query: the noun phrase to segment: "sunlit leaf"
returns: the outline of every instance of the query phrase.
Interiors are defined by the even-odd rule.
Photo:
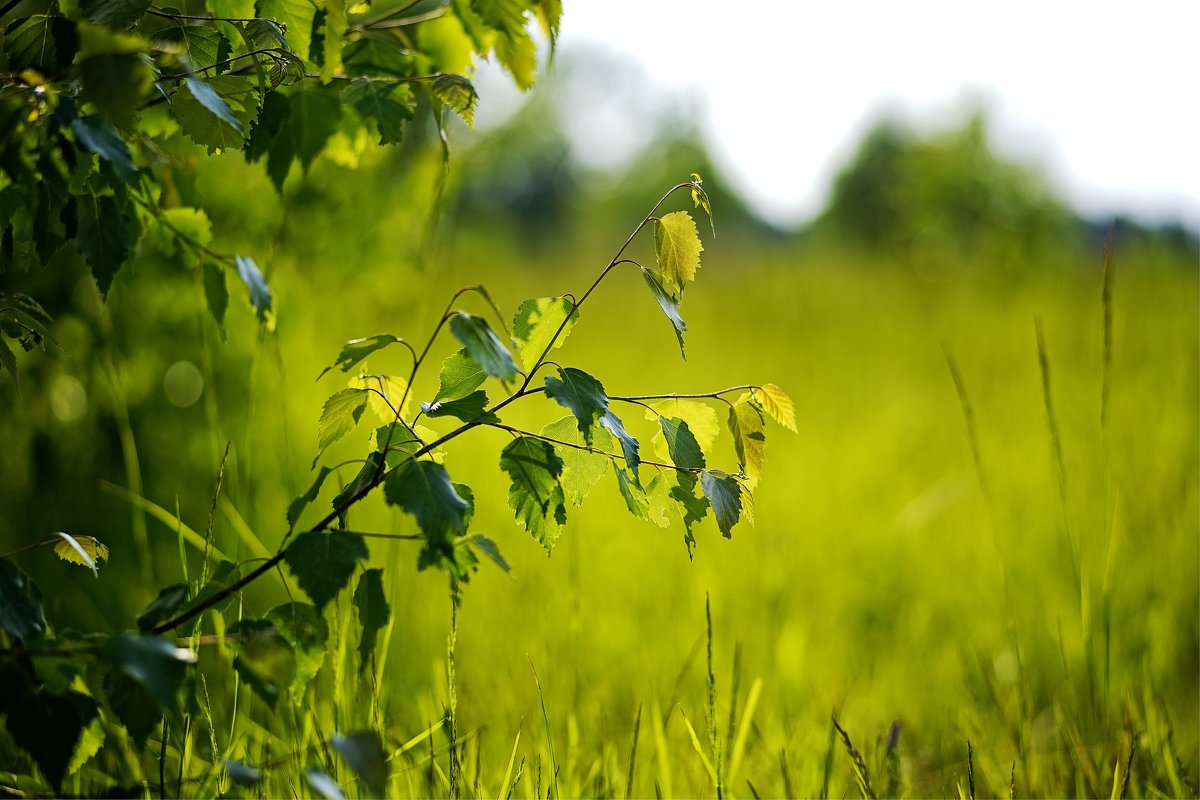
[[[672,325],[681,351],[681,356],[686,357],[683,337],[687,327],[679,312],[677,300],[670,295],[664,286],[662,281],[658,275],[649,269],[641,268],[642,275],[656,300]]]
[[[325,402],[318,426],[318,448],[317,459],[331,445],[353,429],[358,423],[368,403],[370,393],[361,389],[344,389],[330,396]]]
[[[690,177],[693,184],[690,191],[692,199],[696,207],[702,209],[706,214],[710,222],[710,227],[715,238],[715,226],[710,201],[707,193],[702,184],[702,179],[700,175],[696,173],[692,173]]]
[[[109,548],[94,537],[85,535],[77,536],[72,536],[63,532],[57,532],[60,539],[54,546],[54,552],[63,560],[90,568],[94,573],[98,574],[98,563],[109,559]]]
[[[794,404],[790,397],[775,384],[767,383],[753,390],[753,396],[761,406],[768,416],[787,429],[793,432],[797,432]]]
[[[509,504],[519,522],[550,552],[561,533],[561,527],[566,521],[565,495],[559,480],[564,464],[548,441],[522,435],[509,443],[501,453],[500,466],[510,477]]]
[[[458,311],[451,319],[449,324],[452,333],[465,348],[468,353],[488,375],[503,381],[510,381],[517,375],[517,368],[507,348],[483,318]]]
[[[478,96],[471,82],[462,76],[450,74],[438,75],[434,80],[423,82],[432,96],[456,112],[469,127],[473,124],[473,117]]]
[[[329,139],[337,130],[341,113],[341,106],[336,96],[318,89],[305,89],[290,95],[290,114],[288,122],[295,154],[299,159],[304,170],[308,170]],[[294,4],[303,4],[305,0],[260,0],[260,5],[264,2],[288,2]]]
[[[479,364],[466,350],[462,349],[444,360],[439,375],[439,389],[432,402],[444,402],[459,399],[468,395],[485,382],[487,375]]]
[[[233,112],[228,104],[211,84],[192,76],[185,77],[185,83],[192,96],[198,103],[239,134],[244,136],[245,128],[242,122]]]
[[[171,111],[185,133],[195,142],[212,150],[240,149],[245,141],[245,135],[259,114],[259,100],[257,90],[249,78],[236,75],[216,75],[194,85],[186,81],[171,98]]]
[[[762,412],[749,393],[745,393],[730,408],[728,424],[734,440],[735,449],[741,470],[748,486],[752,489],[757,485],[765,460],[765,436]]]
[[[361,375],[349,380],[348,384],[351,388],[368,391],[368,404],[381,422],[390,423],[396,419],[397,405],[401,417],[409,417],[409,394],[406,379],[397,376],[381,375]]]
[[[680,419],[687,423],[689,431],[693,434],[702,452],[707,456],[712,456],[714,446],[721,429],[721,425],[717,412],[709,405],[699,401],[687,399],[668,399],[652,404],[652,409],[646,409],[645,418],[650,422],[657,423],[659,417]],[[651,445],[659,461],[670,461],[670,453],[660,427],[651,438]]]
[[[513,336],[517,344],[517,352],[526,371],[532,370],[538,360],[547,349],[561,347],[571,329],[578,322],[579,314],[571,300],[565,297],[545,297],[526,300],[520,304],[513,318]]]
[[[741,491],[737,480],[725,473],[718,470],[706,470],[701,473],[700,481],[703,492],[709,501],[721,533],[728,539],[731,535],[731,529],[738,521],[741,511]]]
[[[578,422],[574,416],[567,416],[545,426],[540,433],[544,436],[573,444],[581,447],[556,446],[555,450],[564,464],[559,479],[566,497],[573,506],[579,506],[592,488],[605,475],[611,458],[579,448],[586,445],[578,427]],[[592,433],[591,443],[598,451],[610,452],[614,444],[610,434],[606,430],[596,427]]]
[[[672,299],[678,302],[682,297],[686,284],[694,280],[700,264],[700,253],[703,249],[694,221],[687,212],[680,211],[667,214],[657,220],[655,226],[655,246],[657,261],[663,285]]]
[[[316,8],[310,0],[257,0],[257,16],[281,23],[285,28],[284,37],[289,48],[305,60],[310,58],[312,31]]]
[[[630,513],[640,519],[649,521],[651,517],[649,501],[643,488],[623,469],[614,462],[613,468],[617,478],[619,491]]]

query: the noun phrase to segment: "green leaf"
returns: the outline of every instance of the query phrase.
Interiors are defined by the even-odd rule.
[[[700,175],[696,173],[692,173],[690,177],[693,184],[690,191],[692,199],[696,207],[702,209],[706,214],[710,222],[710,227],[715,238],[715,226],[710,201],[706,191],[702,185],[702,179]]]
[[[287,520],[290,531],[294,529],[304,509],[310,504],[315,501],[326,478],[334,471],[330,467],[322,466],[317,476],[306,492],[292,501],[289,505],[287,513]]]
[[[18,567],[8,559],[0,559],[0,626],[19,643],[24,643],[45,633],[47,626],[43,610],[42,595],[37,585]]]
[[[354,602],[361,631],[359,646],[359,668],[360,674],[369,661],[374,649],[378,633],[388,622],[391,612],[383,590],[382,569],[371,569],[365,571],[359,579],[354,595]]]
[[[564,464],[548,441],[522,435],[509,443],[501,453],[500,468],[510,475],[509,505],[515,513],[517,519],[550,553],[561,532],[561,527],[566,521],[565,496],[559,478]]]
[[[752,396],[766,413],[779,424],[793,433],[797,432],[794,404],[790,397],[775,384],[767,383],[752,391]]]
[[[97,154],[111,163],[118,176],[128,183],[135,183],[138,178],[138,170],[134,165],[129,151],[122,137],[107,119],[101,115],[92,115],[72,120],[71,129],[80,145],[86,149]]]
[[[7,709],[6,727],[14,742],[28,752],[52,786],[60,790],[74,751],[82,733],[99,711],[94,699],[80,692],[71,691],[61,696],[43,691],[26,691],[18,694]],[[11,691],[10,686],[6,685],[5,692]]]
[[[458,311],[450,320],[451,332],[465,347],[470,356],[476,361],[486,374],[505,382],[512,380],[516,375],[518,370],[508,350],[483,318]]]
[[[257,0],[257,16],[278,22],[285,27],[284,34],[289,48],[306,61],[310,59],[312,32],[316,8],[309,0]]]
[[[462,349],[444,360],[439,376],[439,389],[432,402],[443,402],[457,400],[470,394],[486,380],[487,375],[477,361],[470,355],[466,349]]]
[[[150,634],[156,626],[169,619],[187,602],[189,593],[189,586],[185,583],[169,585],[161,590],[156,598],[136,618],[139,633]]]
[[[244,150],[245,159],[249,162],[256,162],[269,153],[273,152],[276,144],[281,137],[286,140],[281,146],[281,150],[287,150],[287,161],[290,166],[291,153],[290,131],[285,127],[291,112],[290,100],[282,92],[272,91],[267,94],[263,102],[261,110],[251,129]],[[277,190],[281,184],[281,180],[276,182]]]
[[[305,89],[290,95],[290,116],[288,124],[295,153],[306,172],[324,147],[329,138],[337,131],[341,112],[341,107],[337,97],[328,92],[315,89]],[[265,0],[272,3],[278,0]]]
[[[379,145],[398,144],[402,139],[405,124],[413,118],[414,108],[410,90],[407,85],[359,79],[354,79],[342,92],[342,101],[354,107],[365,119],[375,121],[379,134]]]
[[[384,425],[377,428],[374,434],[373,447],[378,451],[382,451],[387,446],[386,461],[387,468],[393,467],[410,457],[424,447],[424,443],[411,431],[405,425],[398,423],[394,426],[390,425]],[[414,427],[423,436],[434,433],[418,425]],[[430,455],[436,457],[441,451],[435,450]]]
[[[374,797],[384,797],[388,774],[386,758],[379,735],[376,731],[360,731],[343,736],[336,734],[331,738],[331,744],[363,782]]]
[[[318,425],[318,459],[328,447],[355,428],[367,406],[371,392],[363,389],[344,389],[333,394],[325,401]]]
[[[153,34],[155,39],[177,44],[181,50],[182,60],[193,69],[201,69],[210,67],[228,57],[230,50],[229,42],[223,34],[214,27],[206,24],[190,25],[181,21],[163,28]]]
[[[85,535],[74,537],[63,532],[56,532],[60,539],[54,546],[54,551],[63,561],[89,567],[98,578],[98,563],[107,560],[109,556],[109,548],[94,537]]]
[[[335,367],[339,368],[343,373],[347,372],[372,354],[393,344],[403,343],[404,339],[390,334],[380,334],[375,336],[350,340],[343,347],[334,363],[324,369],[318,377],[318,380]]]
[[[324,10],[322,32],[321,70],[320,74],[322,81],[328,82],[341,70],[344,39],[348,26],[346,11],[347,0],[325,0],[323,6]],[[312,54],[314,61],[318,54]]]
[[[307,686],[316,676],[324,662],[329,635],[328,625],[323,615],[311,604],[294,602],[275,607],[267,613],[266,618],[289,644],[295,656],[295,675],[289,686],[297,698],[303,696]]]
[[[599,424],[615,436],[621,444],[621,448],[628,467],[635,481],[639,481],[638,468],[640,463],[639,452],[639,442],[626,431],[620,419],[612,411],[608,411],[599,419]]]
[[[187,665],[195,662],[196,655],[186,648],[178,648],[163,637],[122,634],[110,638],[104,649],[105,654],[115,667],[141,684],[161,709],[172,716],[177,716],[179,712],[178,692],[186,673]]]
[[[608,411],[608,399],[601,383],[591,375],[579,369],[568,367],[558,369],[559,377],[549,376],[545,378],[546,395],[572,412],[576,418],[579,430],[583,434],[585,443],[590,445],[592,428]]]
[[[694,221],[687,212],[680,211],[667,214],[655,221],[655,247],[657,262],[663,285],[672,299],[679,303],[687,283],[694,280],[700,264],[700,253],[703,249]]]
[[[109,670],[105,676],[103,682],[103,689],[109,704],[124,727],[135,746],[142,748],[152,732],[159,728],[164,715],[158,704],[143,683],[121,670]]]
[[[554,343],[554,348],[561,347],[571,329],[578,322],[579,314],[572,302],[566,297],[544,297],[525,300],[518,308],[513,319],[513,336],[517,346],[517,352],[526,371],[532,370],[543,353]]]
[[[532,86],[536,71],[536,47],[526,27],[525,4],[519,0],[472,0],[471,7],[483,22],[500,34],[494,40],[493,47],[498,60],[510,73],[519,87],[524,90]]]
[[[728,421],[728,425],[734,440],[735,450],[742,473],[749,488],[753,489],[757,485],[765,459],[765,436],[763,414],[749,393],[745,393],[731,406]]]
[[[585,497],[606,472],[611,459],[607,456],[574,447],[556,446],[555,451],[563,462],[563,469],[559,479],[566,497],[574,507],[581,505]],[[541,432],[543,436],[581,446],[586,446],[575,416],[567,416],[544,427]],[[592,431],[592,446],[601,451],[609,451],[613,446],[612,438],[606,430],[597,428]]]
[[[291,645],[272,621],[248,618],[237,621],[226,630],[227,635],[237,641],[237,651],[233,664],[239,676],[271,707],[275,706],[280,696],[292,686],[297,674],[295,652]]]
[[[315,768],[307,768],[304,773],[307,781],[311,787],[327,800],[346,800],[345,796],[337,783],[324,772]]]
[[[151,0],[80,0],[79,7],[83,16],[87,19],[113,28],[126,29],[130,27],[139,20],[151,4]]]
[[[687,472],[677,472],[676,477],[676,485],[670,489],[670,497],[678,504],[685,527],[684,541],[691,559],[696,542],[692,528],[703,519],[709,507],[708,497],[696,495],[696,490],[699,479],[695,473]]]
[[[451,570],[457,565],[454,538],[458,535],[465,533],[471,507],[470,502],[459,494],[444,466],[428,461],[408,461],[387,477],[384,486],[385,499],[389,504],[397,506],[414,516],[426,540],[418,563],[424,565],[442,565]]]
[[[211,14],[215,17],[242,19],[254,17],[255,13],[255,5],[254,0],[206,0],[206,5]]]
[[[124,214],[114,198],[107,196],[84,195],[78,199],[79,225],[76,241],[77,247],[89,266],[102,295],[106,296],[116,274],[129,256],[136,241],[135,231],[130,226],[128,217]]]
[[[511,573],[512,567],[503,556],[495,542],[489,538],[480,534],[473,534],[469,540],[469,544],[481,552],[495,563],[500,568],[507,573]]]
[[[656,423],[660,417],[679,419],[687,423],[688,429],[694,436],[702,452],[707,455],[711,455],[717,438],[721,429],[721,424],[715,410],[706,403],[688,399],[669,399],[653,404],[651,409],[646,410],[645,417],[648,421]],[[651,445],[659,460],[667,461],[671,459],[670,452],[660,426],[652,438]]]
[[[425,416],[433,418],[445,416],[452,416],[464,422],[477,422],[483,424],[499,422],[499,418],[486,410],[489,403],[486,393],[480,390],[456,400],[420,404]]]
[[[702,451],[695,437],[690,430],[686,422],[676,418],[668,419],[664,417],[658,417],[672,463],[683,469],[701,469],[705,467],[705,459]]]
[[[738,482],[731,476],[718,470],[706,470],[701,473],[700,481],[703,492],[710,502],[720,531],[728,539],[731,535],[731,529],[738,521],[741,511],[741,492]]]
[[[245,142],[245,136],[258,116],[258,91],[249,78],[236,75],[217,75],[209,78],[198,87],[193,87],[190,79],[171,97],[171,112],[189,138],[213,152],[217,150],[240,149]],[[218,99],[225,107],[220,114],[215,111]]]
[[[683,336],[687,329],[686,324],[680,315],[677,301],[665,289],[661,280],[657,274],[643,267],[642,274],[653,295],[672,325],[679,344],[682,357],[686,358]]]
[[[444,74],[423,83],[434,98],[455,111],[458,115],[469,127],[473,125],[473,118],[478,96],[471,82],[460,75]]]
[[[363,465],[353,480],[342,488],[334,497],[332,501],[332,508],[338,509],[365,490],[382,474],[385,467],[385,454],[379,450],[369,453]],[[420,442],[412,438],[408,440],[415,444],[413,452],[420,446]],[[398,426],[398,430],[403,430],[402,426]]]
[[[644,490],[648,506],[648,520],[662,528],[670,527],[671,520],[669,514],[682,516],[683,512],[679,505],[671,496],[671,491],[676,485],[674,474],[664,471],[654,476],[646,485]]]
[[[619,491],[630,513],[642,520],[650,521],[650,505],[644,489],[623,469],[614,462],[613,468],[617,478]]]
[[[348,584],[357,563],[368,558],[368,548],[362,537],[355,534],[339,531],[324,532],[310,532],[298,535],[287,548],[284,558],[297,581],[319,611],[342,589]]]
[[[10,25],[4,36],[3,46],[8,56],[8,69],[15,73],[31,67],[44,75],[51,75],[71,65],[78,47],[78,39],[74,25],[62,17],[36,14]]]
[[[225,275],[225,271],[219,264],[207,259],[204,264],[204,290],[207,304],[213,318],[224,337],[224,319],[228,308],[229,296]]]

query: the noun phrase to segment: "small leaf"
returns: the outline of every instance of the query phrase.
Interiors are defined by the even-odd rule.
[[[359,579],[354,595],[354,604],[356,608],[361,632],[359,644],[359,672],[364,669],[373,653],[378,632],[387,624],[391,613],[383,589],[381,569],[371,569],[365,571]]]
[[[565,496],[573,506],[579,506],[590,491],[606,472],[611,459],[607,456],[575,447],[555,446],[555,450],[563,462],[563,470],[559,477]],[[543,436],[581,446],[586,446],[575,416],[567,416],[544,427],[541,432]],[[592,445],[599,451],[610,451],[613,446],[612,438],[606,430],[597,427],[592,433]]]
[[[390,334],[381,334],[369,337],[350,340],[343,347],[334,363],[324,369],[318,377],[318,380],[335,367],[339,368],[343,373],[347,372],[372,354],[393,344],[403,343],[404,339]]]
[[[692,528],[703,519],[706,514],[710,504],[706,496],[697,496],[696,491],[699,480],[694,472],[677,472],[676,477],[676,485],[670,490],[670,497],[678,503],[678,508],[682,510],[682,517],[685,527],[684,541],[691,559],[696,542]]]
[[[207,306],[224,339],[224,321],[229,301],[229,294],[225,276],[225,270],[218,264],[207,259],[204,264],[204,288]]]
[[[716,470],[702,471],[700,480],[703,491],[710,503],[720,531],[727,538],[731,537],[731,529],[738,521],[741,510],[741,491],[738,482],[726,473]]]
[[[565,495],[558,479],[564,465],[549,442],[523,435],[509,443],[501,453],[500,468],[510,475],[509,505],[515,513],[517,519],[550,553],[561,532],[561,527],[566,521]]]
[[[179,714],[178,692],[185,676],[187,664],[195,663],[197,657],[189,649],[177,647],[163,637],[123,634],[111,637],[105,646],[104,652],[115,667],[141,684],[161,709],[174,717]]]
[[[368,558],[368,548],[362,537],[355,534],[339,531],[324,532],[310,532],[298,535],[287,548],[284,558],[297,581],[319,611],[348,584],[357,563]]]
[[[374,731],[360,731],[343,736],[335,734],[331,739],[332,745],[364,783],[373,796],[381,797],[385,794],[388,772],[385,755],[378,733]]]
[[[458,115],[469,127],[473,125],[473,116],[478,96],[471,82],[459,75],[445,74],[438,76],[431,81],[423,82],[432,96],[455,111]]]
[[[315,768],[307,768],[304,774],[311,787],[327,800],[346,800],[345,796],[337,783],[324,772]]]
[[[63,532],[56,532],[60,539],[54,546],[54,552],[62,559],[69,562],[89,567],[98,578],[98,563],[107,560],[109,556],[109,548],[94,537],[88,535],[73,537]]]
[[[508,350],[483,318],[458,311],[450,320],[451,333],[462,343],[469,354],[487,374],[502,381],[511,381],[516,375],[518,370]]]
[[[677,301],[667,292],[659,276],[646,268],[642,268],[642,274],[653,295],[672,325],[679,344],[682,357],[686,358],[683,336],[687,329],[686,324],[680,315]]]
[[[762,412],[749,393],[745,393],[730,408],[728,424],[734,440],[735,449],[741,470],[748,486],[752,489],[757,485],[765,460],[765,436]]]
[[[36,584],[18,567],[7,559],[0,559],[0,626],[19,643],[24,643],[45,633],[47,626],[43,610],[42,595]]]
[[[316,6],[308,0],[257,0],[257,16],[269,20],[273,20],[286,26],[286,46],[304,60],[309,60],[311,56],[311,44],[313,25],[316,13]]]
[[[272,621],[257,619],[244,618],[231,625],[226,631],[228,636],[236,641],[238,651],[233,663],[235,669],[242,680],[273,709],[279,698],[293,683],[296,677],[296,656],[293,648]]]
[[[78,143],[83,147],[109,161],[120,178],[128,183],[135,183],[138,179],[138,172],[125,142],[114,126],[103,115],[96,114],[73,119],[70,127]]]
[[[197,78],[190,76],[185,79],[186,85],[195,100],[219,119],[227,124],[236,132],[244,135],[245,131],[242,121],[236,117],[226,101],[221,96],[211,85]]]
[[[686,422],[680,419],[668,419],[664,417],[658,417],[672,463],[683,469],[702,469],[706,465],[703,453],[695,437],[690,430]]]
[[[238,786],[249,788],[256,786],[262,780],[263,772],[257,768],[240,761],[225,759],[223,763],[231,781]]]
[[[517,346],[517,352],[526,371],[532,370],[543,353],[554,343],[553,348],[561,347],[571,329],[578,322],[579,314],[571,300],[565,297],[544,297],[525,300],[518,308],[513,319],[513,336]]]
[[[402,141],[404,127],[413,117],[413,102],[408,85],[355,79],[341,92],[342,101],[351,105],[365,118],[374,121],[378,130],[380,145],[397,144]]]
[[[332,507],[339,510],[366,489],[384,472],[385,454],[381,451],[377,450],[370,453],[354,479],[343,487],[335,496],[332,501]],[[418,447],[420,443],[415,440],[409,440]]]
[[[171,112],[189,138],[211,152],[243,148],[247,135],[259,114],[259,96],[256,88],[249,78],[237,75],[213,75],[193,86],[189,78],[171,98]]]
[[[694,280],[700,264],[700,253],[703,249],[694,221],[687,212],[679,211],[664,215],[655,222],[655,246],[657,261],[663,284],[670,296],[677,302],[681,299],[686,284]]]
[[[477,361],[470,355],[465,348],[444,359],[439,376],[439,389],[432,402],[442,402],[456,400],[466,396],[484,383],[487,375]]]
[[[272,298],[270,290],[259,268],[251,258],[244,256],[237,256],[235,262],[239,276],[248,288],[251,305],[255,308],[258,317],[261,322],[267,323],[269,314],[272,310]]]
[[[753,396],[769,416],[783,427],[793,432],[797,432],[794,404],[790,397],[776,385],[770,383],[764,384],[753,391]]]
[[[691,193],[691,197],[696,207],[704,210],[710,222],[710,227],[715,238],[715,226],[710,201],[706,191],[702,185],[702,180],[700,175],[696,173],[692,173],[690,177],[692,182]]]
[[[452,416],[466,423],[476,422],[483,424],[499,422],[499,417],[486,411],[489,401],[485,392],[480,389],[460,399],[444,402],[422,403],[421,407],[425,416],[432,418],[447,416]]]
[[[114,198],[107,196],[84,195],[78,199],[79,224],[76,246],[88,264],[102,295],[106,296],[116,274],[131,254],[137,238],[137,230],[133,227],[136,223],[127,218]]]
[[[159,624],[171,618],[188,600],[189,588],[188,584],[182,583],[168,586],[162,589],[157,596],[137,617],[138,630],[143,634],[149,634]]]
[[[511,573],[512,567],[503,556],[495,542],[489,538],[480,534],[473,534],[469,540],[470,544],[481,552],[491,560],[506,573]]]
[[[624,470],[614,463],[613,467],[617,477],[619,491],[630,513],[640,519],[648,521],[651,519],[649,501],[643,488]]]
[[[352,430],[358,423],[367,405],[370,393],[361,389],[344,389],[332,395],[325,401],[321,417],[318,424],[318,459],[327,448]]]

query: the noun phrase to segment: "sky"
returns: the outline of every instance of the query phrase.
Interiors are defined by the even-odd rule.
[[[780,225],[803,224],[822,209],[833,176],[852,154],[863,133],[883,116],[899,117],[920,131],[939,130],[962,120],[964,107],[982,103],[990,115],[996,149],[1041,167],[1058,193],[1081,213],[1099,218],[1125,213],[1147,222],[1182,222],[1196,231],[1200,224],[1200,2],[928,2],[765,2],[761,0],[565,0],[559,50],[602,49],[639,71],[655,90],[685,98],[698,114],[701,134],[723,174],[760,215]],[[638,141],[625,120],[582,138],[594,161],[618,159]]]

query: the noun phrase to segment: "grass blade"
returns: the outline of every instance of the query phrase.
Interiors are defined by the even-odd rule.
[[[628,764],[627,781],[625,791],[625,795],[626,800],[630,800],[634,784],[636,760],[642,712],[642,704],[639,704],[635,717],[632,739]]]

